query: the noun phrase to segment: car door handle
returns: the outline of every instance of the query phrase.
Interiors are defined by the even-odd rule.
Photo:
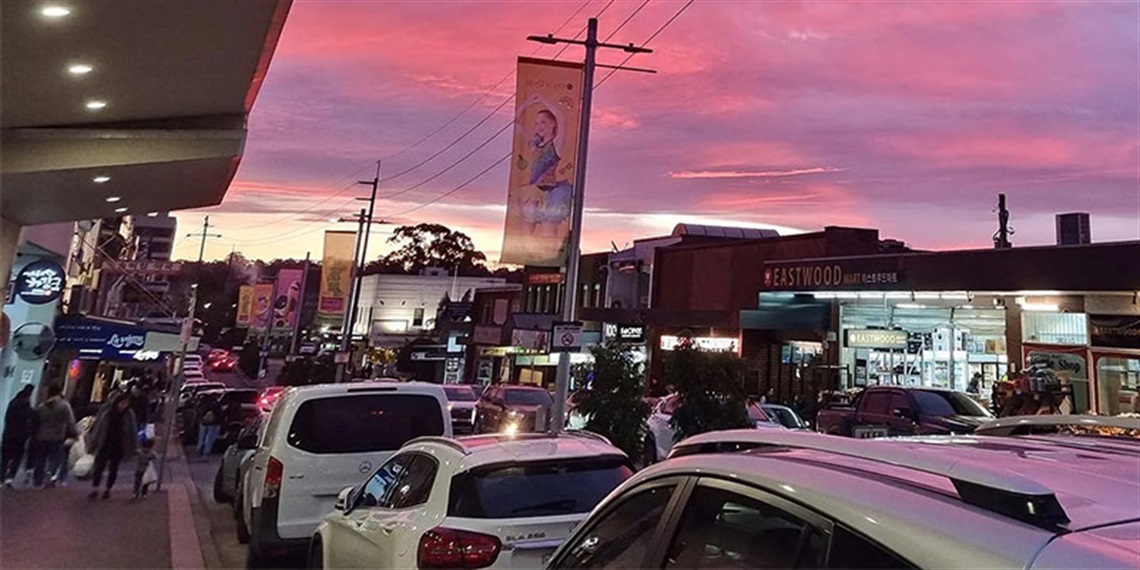
[[[304,479],[305,475],[303,474],[293,474],[288,476],[288,479],[295,480],[297,480]]]

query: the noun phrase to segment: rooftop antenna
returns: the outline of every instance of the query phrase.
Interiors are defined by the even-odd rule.
[[[1016,232],[1009,225],[1010,213],[1006,207],[1006,195],[1003,193],[998,195],[998,204],[997,208],[999,224],[998,230],[993,237],[994,245],[995,249],[1007,249],[1013,247],[1008,238]]]

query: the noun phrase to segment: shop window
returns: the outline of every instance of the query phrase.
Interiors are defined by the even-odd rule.
[[[1022,312],[1022,334],[1024,341],[1060,345],[1088,345],[1088,331],[1087,314],[1080,313],[1030,312]]]
[[[599,307],[603,306],[603,289],[601,283],[595,283],[593,289],[594,287],[594,306]]]
[[[1096,359],[1096,370],[1099,392],[1099,411],[1103,414],[1114,415],[1140,412],[1140,357],[1114,356],[1106,356]]]

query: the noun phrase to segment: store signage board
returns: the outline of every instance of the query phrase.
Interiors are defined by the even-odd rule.
[[[1095,347],[1140,349],[1140,316],[1132,315],[1089,315],[1088,320],[1091,345]]]
[[[582,323],[578,322],[555,322],[553,326],[550,352],[554,353],[567,352],[577,352],[581,350],[582,344]]]
[[[1083,347],[1077,349],[1030,347],[1026,349],[1026,367],[1036,366],[1051,369],[1057,374],[1065,374],[1074,379],[1089,379],[1087,362],[1083,354]]]
[[[846,337],[846,347],[853,348],[885,349],[894,350],[904,350],[908,348],[909,335],[906,331],[900,330],[854,329],[847,329],[845,333]]]
[[[550,333],[547,331],[541,331],[521,329],[516,329],[512,331],[511,342],[511,346],[516,347],[541,351],[549,348],[549,339]]]
[[[561,284],[563,281],[563,277],[562,273],[556,272],[545,272],[541,273],[534,273],[528,274],[527,279],[528,284],[535,285],[544,285]]]
[[[53,302],[60,297],[64,288],[66,274],[58,263],[50,260],[42,259],[28,264],[20,272],[14,284],[14,295],[28,304],[41,305]]]
[[[864,260],[853,259],[818,262],[765,264],[763,278],[763,290],[772,291],[879,289],[897,289],[905,283],[903,274],[894,263],[877,260]]]
[[[183,266],[182,262],[178,262],[158,260],[138,260],[136,261],[119,261],[115,263],[109,264],[106,270],[113,273],[134,273],[152,275],[162,275],[169,276],[181,274]]]
[[[603,338],[608,341],[610,340],[625,344],[639,344],[645,342],[646,331],[644,325],[632,324],[603,323]]]
[[[709,352],[737,352],[739,343],[737,338],[731,337],[692,337],[690,340],[701,350]],[[669,335],[662,335],[660,342],[660,349],[668,351],[675,350],[681,341],[680,337]]]

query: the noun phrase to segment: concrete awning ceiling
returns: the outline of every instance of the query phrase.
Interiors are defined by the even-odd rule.
[[[197,0],[119,0],[103,2],[58,1],[50,4],[71,10],[65,17],[49,18],[41,14],[45,1],[4,0],[2,9],[3,91],[0,124],[3,128],[0,212],[5,220],[25,225],[114,216],[116,207],[128,207],[131,214],[215,205],[221,201],[241,159],[246,135],[246,120],[267,70],[292,1],[286,0],[201,1]],[[93,67],[89,73],[75,75],[68,68],[79,63]],[[93,100],[106,102],[104,109],[90,110],[86,105]],[[107,203],[108,196],[122,197],[118,203]],[[109,182],[95,183],[95,177],[110,177]]]

